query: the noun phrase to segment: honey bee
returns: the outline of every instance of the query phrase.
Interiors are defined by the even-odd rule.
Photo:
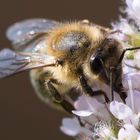
[[[100,94],[104,94],[106,100],[109,100],[103,88],[104,85],[108,85],[111,86],[112,94],[114,90],[119,94],[122,99],[125,100],[126,94],[123,89],[122,80],[122,61],[124,54],[126,50],[123,50],[122,44],[116,39],[111,36],[114,32],[110,29],[91,23],[87,21],[70,22],[62,23],[51,20],[41,19],[33,19],[20,22],[13,25],[7,30],[7,37],[12,43],[15,50],[12,50],[7,48],[0,51],[0,78],[3,78],[25,70],[30,70],[31,83],[36,91],[37,95],[44,101],[58,108],[63,108],[69,112],[74,108],[68,101],[67,95],[71,95],[68,97],[75,98],[75,100],[79,93],[85,93],[86,95],[93,96]],[[92,90],[95,88],[97,90]]]

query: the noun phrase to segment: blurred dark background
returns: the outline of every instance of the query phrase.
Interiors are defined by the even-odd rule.
[[[61,123],[61,119],[66,115],[55,110],[49,107],[38,99],[29,81],[28,73],[26,72],[6,79],[0,80],[0,139],[3,140],[56,140],[54,139],[61,140],[72,140],[72,138],[66,136],[60,132],[59,127]],[[118,19],[119,7],[121,4],[121,0],[22,0],[24,1],[18,0],[1,0],[0,3],[0,49],[6,47],[10,47],[10,43],[6,40],[5,33],[6,28],[10,25],[21,20],[29,18],[35,18],[39,17],[52,19],[60,21],[74,20],[87,19],[101,25],[110,26],[110,22]]]

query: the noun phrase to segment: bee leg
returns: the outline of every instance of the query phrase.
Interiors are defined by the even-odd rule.
[[[111,97],[111,101],[115,100],[114,99],[114,92],[113,79],[113,75],[114,67],[111,67],[110,70],[110,87]]]
[[[62,102],[63,99],[62,98],[60,94],[54,86],[51,80],[50,79],[47,83],[48,88],[53,98],[56,102]]]
[[[126,100],[127,95],[121,82],[120,87],[120,91],[118,92],[120,96],[124,103],[126,103],[125,98]]]
[[[72,111],[75,110],[74,106],[67,101],[68,100],[63,99],[60,103],[62,107],[63,107],[65,111],[71,114],[72,114]]]
[[[92,88],[88,85],[87,81],[84,76],[85,75],[80,75],[79,77],[80,83],[85,93],[91,96],[95,95],[94,94]]]
[[[103,94],[106,102],[109,102],[110,101],[108,97],[106,96],[105,92],[100,90],[94,91],[92,89],[88,84],[86,79],[84,75],[82,73],[79,77],[80,83],[84,92],[90,96],[95,96]]]
[[[110,70],[110,87],[111,97],[111,101],[115,100],[114,99],[114,88],[115,90],[120,96],[124,103],[125,103],[125,100],[127,96],[125,91],[124,90],[122,83],[121,83],[116,87],[118,88],[115,88],[114,83],[117,83],[117,77],[118,79],[117,75],[115,79],[114,80],[114,75],[116,68],[115,67],[111,67]]]
[[[75,109],[73,106],[73,105],[63,98],[62,97],[55,87],[54,88],[53,81],[56,81],[54,80],[49,80],[47,83],[48,88],[52,96],[54,101],[60,104],[61,104],[61,105],[65,110],[67,112],[71,114],[73,109],[74,111]],[[57,85],[57,82],[56,83]]]

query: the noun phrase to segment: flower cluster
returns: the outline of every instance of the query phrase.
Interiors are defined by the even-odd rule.
[[[74,105],[76,109],[77,110],[72,113],[79,117],[79,119],[75,118],[77,117],[71,118],[64,118],[62,124],[61,129],[65,134],[78,137],[81,139],[85,139],[90,140],[94,139],[105,140],[139,140],[140,138],[140,131],[139,133],[140,127],[140,86],[139,88],[138,84],[140,81],[140,73],[136,73],[132,74],[133,73],[126,75],[127,81],[125,78],[125,83],[124,83],[127,90],[128,96],[126,99],[126,105],[122,102],[118,102],[116,98],[116,100],[111,102],[112,103],[101,103],[98,99],[89,97],[83,95],[76,101]]]
[[[137,51],[132,51],[128,53],[124,59],[123,74],[123,84],[125,88],[127,93],[127,97],[125,103],[116,96],[114,101],[110,102],[106,102],[103,98],[89,97],[84,95],[80,96],[78,100],[74,102],[74,106],[76,110],[72,110],[73,118],[64,118],[62,122],[62,126],[60,128],[64,133],[77,139],[84,140],[140,140],[140,85],[139,87],[140,79],[140,53],[137,49]],[[139,32],[140,26],[140,0],[126,0],[126,4],[125,11],[127,13],[127,17],[121,18],[119,22],[112,24],[114,30],[121,30],[121,33],[118,33],[116,37],[122,43],[125,48],[132,47],[136,47],[140,46],[140,30]],[[130,22],[131,19],[134,22]]]
[[[138,0],[126,0],[126,13],[128,14],[128,18],[133,19],[134,19],[134,20],[139,27],[140,27],[140,1]]]

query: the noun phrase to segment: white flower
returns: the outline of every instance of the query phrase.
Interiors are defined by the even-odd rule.
[[[132,94],[133,98],[133,103],[134,101],[133,107],[133,111],[136,113],[140,112],[140,91],[136,90],[133,90],[133,96]],[[126,99],[126,104],[131,107],[132,106],[131,103],[131,98],[129,93],[128,96]]]
[[[70,119],[72,118],[64,118],[62,121],[62,126],[60,127],[61,131],[70,136],[75,136],[79,134],[80,133],[80,129],[81,127],[77,119],[75,118]]]
[[[137,114],[132,114],[134,115],[130,118],[128,119],[130,120],[126,120],[126,123],[129,123],[136,127],[138,129],[140,129],[140,112]]]
[[[129,16],[134,19],[139,23],[140,23],[140,0],[126,0],[127,8],[126,10]]]
[[[115,139],[115,137],[112,131],[111,132],[111,128],[103,127],[100,131],[99,135],[100,135],[101,138],[106,140],[107,139],[111,139],[111,140]]]
[[[140,85],[139,87],[140,79],[140,73],[130,73],[129,75],[129,73],[125,75],[124,85],[127,91],[128,95],[126,99],[126,104],[115,101],[111,102],[110,105],[110,110],[111,112],[117,119],[122,120],[123,120],[123,124],[124,123],[134,124],[132,125],[139,129],[140,127]]]
[[[85,135],[85,138],[87,135],[87,137],[92,135],[93,134],[90,130],[86,128],[81,126],[77,118],[64,118],[62,121],[62,126],[61,124],[60,130],[67,135],[74,137],[74,136],[78,136],[79,134],[79,137],[81,133]]]
[[[128,94],[128,96],[126,100],[126,104],[123,103],[118,101],[112,101],[109,106],[107,103],[105,104],[99,100],[95,97],[82,96],[75,102],[74,106],[77,110],[72,110],[73,114],[77,115],[81,121],[83,125],[81,127],[81,123],[75,118],[71,119],[65,118],[62,123],[63,124],[60,129],[66,134],[72,136],[77,136],[81,139],[91,138],[101,140],[109,140],[107,139],[114,140],[140,140],[140,135],[138,130],[140,130],[140,107],[139,103],[140,99],[140,85],[139,87],[140,79],[140,73],[127,73],[123,79],[123,83]],[[117,121],[113,119],[112,114],[116,119],[117,117]]]
[[[134,126],[130,124],[125,124],[119,131],[118,136],[118,140],[138,140],[140,138],[140,134]]]
[[[127,91],[128,95],[126,99],[126,104],[132,108],[134,110],[132,111],[136,113],[140,112],[140,73],[136,73],[137,72],[133,73],[129,73],[125,75],[123,82],[124,86]]]
[[[115,132],[111,127],[109,124],[108,122],[108,124],[101,121],[99,122],[97,122],[94,126],[94,133],[93,137],[95,140],[97,136],[99,139],[100,140],[116,140],[115,136]]]
[[[114,116],[116,118],[123,121],[124,124],[130,124],[137,128],[138,130],[140,127],[140,113],[136,114],[138,113],[134,113],[132,109],[125,104],[117,102],[118,101],[114,101],[110,103],[110,110],[111,112]]]
[[[112,35],[115,39],[116,38],[120,43],[121,41],[122,47],[126,48],[134,46],[137,47],[140,45],[140,33],[139,33],[137,28],[132,24],[129,23],[127,19],[121,18],[120,17],[120,21],[115,23],[112,23],[112,26],[113,30],[118,30],[122,31]],[[133,53],[134,55],[134,52],[132,51],[128,52],[127,52],[125,56],[129,57],[127,58],[131,57],[131,60],[133,56],[134,57]]]
[[[74,114],[79,116],[82,117],[89,117],[88,120],[91,116],[92,120],[108,120],[112,119],[109,117],[111,117],[107,109],[107,106],[104,104],[99,102],[96,98],[92,97],[84,96],[84,95],[82,96],[76,101],[74,105],[76,109],[76,111],[73,111]],[[102,115],[105,114],[104,116]]]
[[[129,118],[131,115],[132,117],[133,112],[132,111],[128,106],[123,103],[117,102],[118,101],[114,101],[110,103],[110,110],[111,112],[117,119],[122,120]]]
[[[123,33],[129,35],[135,34],[135,28],[131,25],[130,25],[126,19],[121,18],[119,22],[113,23],[112,24],[113,29],[115,30],[119,30]],[[120,37],[120,39],[121,39],[121,38]]]

